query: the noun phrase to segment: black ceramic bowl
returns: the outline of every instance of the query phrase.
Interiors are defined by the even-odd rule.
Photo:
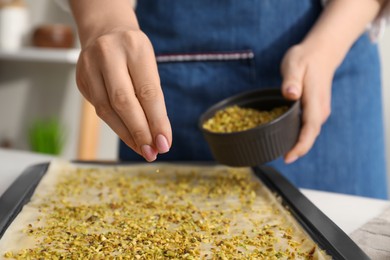
[[[223,100],[208,109],[200,118],[199,125],[215,159],[220,163],[231,166],[253,166],[260,165],[273,160],[283,155],[295,145],[299,134],[301,124],[300,119],[300,102],[286,100],[279,89],[265,89],[246,92]],[[203,128],[203,123],[215,115],[216,112],[232,105],[260,110],[270,110],[276,107],[285,106],[289,107],[288,111],[272,121],[254,128],[243,131],[230,133],[218,133],[212,132]]]

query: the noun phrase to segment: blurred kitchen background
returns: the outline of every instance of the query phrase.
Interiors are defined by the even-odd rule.
[[[0,57],[0,146],[12,149],[58,153],[65,158],[73,159],[77,158],[110,160],[116,159],[118,142],[116,135],[103,123],[99,121],[95,124],[96,119],[93,115],[93,110],[84,104],[75,82],[75,67],[79,51],[75,26],[71,16],[57,5],[54,0],[0,0],[0,40],[1,44]],[[379,45],[382,59],[384,112],[387,137],[387,158],[390,158],[390,27],[387,33],[380,40]],[[74,39],[68,48],[54,49],[49,49],[42,47],[32,47],[34,38],[35,45],[44,46],[51,43],[44,40],[46,34],[49,30],[41,26],[47,24],[63,24],[68,26],[72,29]],[[57,32],[57,44],[69,45],[71,38],[67,27],[63,27]],[[4,36],[10,34],[9,39],[16,36],[11,34],[16,30],[26,30],[26,34],[21,42],[3,42]],[[50,144],[41,141],[43,137],[52,140]],[[388,160],[389,184],[390,188],[390,160]],[[42,30],[36,31],[35,38],[33,33],[40,25]],[[9,11],[10,5],[18,12]],[[97,143],[92,142],[97,135]],[[25,18],[27,23],[22,23]],[[19,43],[22,48],[17,48]]]

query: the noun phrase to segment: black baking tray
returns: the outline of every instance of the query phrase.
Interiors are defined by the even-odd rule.
[[[310,201],[294,186],[284,177],[274,169],[270,167],[260,166],[262,167],[254,167],[253,171],[258,178],[268,187],[271,192],[282,199],[282,204],[287,208],[302,227],[320,247],[335,259],[358,260],[370,259],[345,233]],[[41,179],[45,174],[50,163],[44,163],[31,166],[24,171],[5,192],[0,198],[0,238],[24,206],[30,199]],[[119,163],[102,163],[91,162],[100,165],[116,165]],[[120,163],[120,165],[125,165],[130,163]]]

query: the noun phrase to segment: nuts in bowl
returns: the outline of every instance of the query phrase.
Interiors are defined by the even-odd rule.
[[[199,125],[209,145],[214,158],[220,163],[231,166],[253,166],[263,164],[273,160],[284,154],[293,147],[297,140],[300,128],[300,102],[286,100],[282,95],[280,89],[264,89],[246,92],[226,99],[216,104],[207,110],[200,118]]]
[[[213,117],[209,119],[203,124],[203,128],[208,130],[212,132],[221,133],[229,133],[243,131],[256,127],[269,122],[275,119],[281,115],[288,110],[288,106],[276,107],[269,111],[260,111],[255,109],[249,108],[243,108],[236,105],[233,105],[217,112]]]

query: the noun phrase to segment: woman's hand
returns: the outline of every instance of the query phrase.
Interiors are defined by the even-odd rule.
[[[320,132],[322,124],[327,120],[331,112],[331,91],[332,81],[335,69],[334,63],[326,57],[319,51],[306,46],[302,44],[292,47],[286,54],[281,64],[281,68],[283,79],[282,92],[286,99],[295,100],[301,99],[302,111],[302,128],[297,143],[285,156],[285,162],[290,164],[307,153],[313,145]]]
[[[78,28],[82,49],[77,66],[76,79],[80,91],[89,102],[94,106],[99,117],[103,119],[129,147],[149,161],[154,161],[158,153],[165,153],[170,149],[172,141],[172,135],[170,123],[167,115],[153,48],[147,36],[140,29],[133,8],[132,1],[124,0],[107,1],[103,0],[69,0]]]
[[[330,1],[324,10],[319,19],[305,38],[302,43],[291,48],[286,54],[281,64],[281,68],[283,79],[282,90],[283,94],[286,98],[294,100],[301,99],[303,112],[302,117],[303,124],[297,144],[285,155],[285,163],[291,163],[307,153],[313,145],[320,132],[322,124],[326,121],[330,114],[331,110],[331,88],[334,72],[341,63],[349,49],[356,40],[364,31],[368,23],[374,19],[384,5],[389,0],[363,0],[359,1],[349,0],[341,0],[339,1]]]
[[[76,77],[78,88],[87,100],[95,107],[97,115],[106,122],[125,143],[148,161],[154,161],[158,153],[165,153],[169,151],[172,140],[171,128],[166,110],[154,53],[151,43],[145,34],[136,28],[119,27],[111,29],[93,39],[89,38],[87,43],[83,47],[77,66]]]

